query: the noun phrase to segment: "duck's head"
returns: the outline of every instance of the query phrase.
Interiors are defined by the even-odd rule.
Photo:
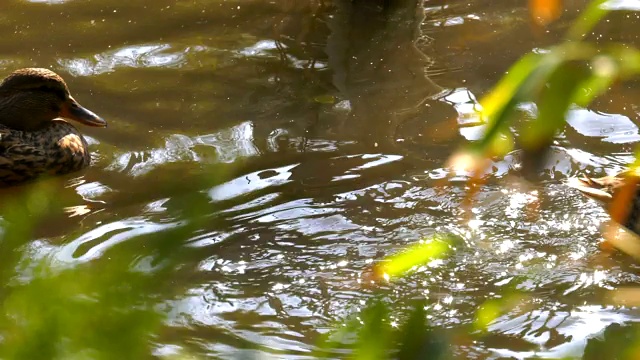
[[[74,120],[86,125],[97,127],[106,127],[106,123],[103,119],[81,105],[72,97],[66,84],[62,78],[53,71],[42,68],[26,68],[14,71],[0,83],[0,123],[13,129],[24,131],[33,131],[46,127],[53,119],[60,118]]]

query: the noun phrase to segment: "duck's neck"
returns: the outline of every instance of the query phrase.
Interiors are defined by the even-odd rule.
[[[23,131],[35,131],[41,129],[47,125],[51,119],[45,119],[42,115],[34,111],[34,105],[32,101],[19,95],[7,96],[0,92],[0,124],[4,125],[13,129]]]

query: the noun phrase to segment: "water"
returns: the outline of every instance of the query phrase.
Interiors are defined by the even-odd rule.
[[[588,110],[574,109],[547,166],[528,192],[512,183],[518,168],[518,151],[495,163],[489,180],[479,193],[471,223],[459,207],[465,196],[464,176],[446,180],[445,160],[455,150],[482,135],[476,114],[477,102],[519,56],[531,50],[541,51],[558,40],[584,2],[566,2],[564,17],[546,32],[530,28],[527,8],[507,2],[426,1],[423,7],[395,12],[386,20],[373,5],[352,9],[347,1],[166,1],[162,0],[12,1],[0,5],[0,66],[5,74],[18,67],[49,67],[64,76],[77,100],[109,121],[109,129],[81,128],[90,141],[95,161],[87,171],[62,178],[66,213],[39,227],[31,244],[35,256],[50,256],[68,264],[97,261],[119,246],[144,246],[143,236],[179,227],[194,209],[207,220],[179,242],[192,251],[176,271],[179,276],[166,295],[170,317],[156,350],[167,355],[183,347],[196,354],[227,358],[244,348],[261,345],[259,352],[279,358],[308,358],[319,334],[363,304],[372,294],[360,281],[374,262],[438,231],[458,234],[466,242],[451,259],[432,264],[393,284],[379,284],[388,302],[403,307],[413,298],[428,298],[432,323],[464,335],[479,305],[513,286],[527,294],[520,305],[497,319],[481,341],[459,340],[454,349],[459,358],[544,357],[580,356],[586,343],[611,324],[640,321],[638,310],[607,303],[606,291],[638,282],[637,267],[629,257],[604,255],[599,249],[599,224],[608,218],[597,205],[562,185],[562,180],[572,175],[613,173],[632,160],[632,147],[638,139],[636,83],[620,84]],[[597,28],[593,38],[637,43],[638,18],[634,13],[619,12]],[[536,106],[524,104],[521,112],[534,116]],[[31,185],[2,191],[5,198]],[[527,209],[538,199],[539,211],[533,214]]]

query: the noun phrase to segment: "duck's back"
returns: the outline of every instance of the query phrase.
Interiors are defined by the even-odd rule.
[[[19,131],[0,125],[0,185],[9,185],[30,180],[43,175],[51,175],[68,173],[79,170],[89,165],[90,161],[90,155],[86,141],[78,131],[70,124],[61,120],[55,120],[47,127],[38,131],[26,132]]]

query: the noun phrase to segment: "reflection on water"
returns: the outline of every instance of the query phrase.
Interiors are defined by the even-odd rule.
[[[308,358],[318,336],[337,320],[362,306],[372,291],[362,287],[362,275],[377,260],[436,232],[455,233],[466,243],[451,259],[434,262],[392,285],[378,284],[387,301],[404,308],[411,298],[428,298],[432,322],[465,334],[479,305],[513,287],[527,294],[524,305],[497,319],[481,343],[455,344],[460,358],[512,358],[580,356],[587,342],[611,324],[640,321],[638,311],[606,305],[606,290],[639,281],[631,260],[617,257],[605,268],[598,247],[598,225],[608,217],[600,207],[561,185],[562,179],[581,173],[612,173],[632,160],[631,146],[639,140],[634,101],[637,88],[633,84],[599,101],[593,109],[571,109],[569,123],[557,140],[539,182],[525,192],[504,181],[518,176],[520,152],[493,161],[487,185],[481,190],[470,220],[462,210],[465,173],[446,181],[445,159],[458,147],[478,139],[484,130],[478,118],[478,100],[521,54],[553,44],[568,24],[560,23],[537,38],[529,31],[526,8],[507,2],[422,2],[384,14],[374,2],[152,1],[16,1],[3,12],[5,38],[0,41],[0,64],[6,73],[19,66],[50,66],[64,75],[77,97],[111,121],[109,130],[97,132],[83,128],[96,155],[91,169],[64,179],[71,203],[60,204],[65,218],[30,243],[31,257],[50,257],[70,266],[106,257],[111,248],[144,245],[144,236],[182,227],[194,208],[204,220],[185,238],[174,239],[195,252],[182,263],[181,280],[167,297],[170,337],[158,339],[157,355],[171,355],[186,347],[196,353],[227,358],[248,347],[247,354],[271,353],[280,358]],[[637,19],[630,17],[606,27],[612,38],[636,36]],[[537,115],[534,104],[520,106],[522,121]],[[145,257],[131,265],[142,270],[155,266]],[[608,7],[630,7],[629,1],[610,1]],[[569,17],[581,3],[566,4]],[[527,211],[534,202],[540,203],[537,215]]]
[[[185,49],[181,52],[171,53],[169,51],[171,47],[166,44],[159,44],[157,45],[144,45],[131,47],[127,47],[114,51],[94,56],[94,59],[81,59],[59,60],[58,63],[67,69],[72,74],[78,76],[83,76],[96,75],[114,71],[119,67],[147,68],[160,67],[179,67],[187,63],[186,55],[190,53],[194,53],[205,50],[201,47],[197,46]]]
[[[582,135],[589,137],[602,137],[602,141],[607,142],[623,144],[636,142],[640,140],[640,136],[637,125],[627,117],[622,115],[597,113],[581,109],[577,109],[572,111],[568,114],[567,121],[569,125]]]

